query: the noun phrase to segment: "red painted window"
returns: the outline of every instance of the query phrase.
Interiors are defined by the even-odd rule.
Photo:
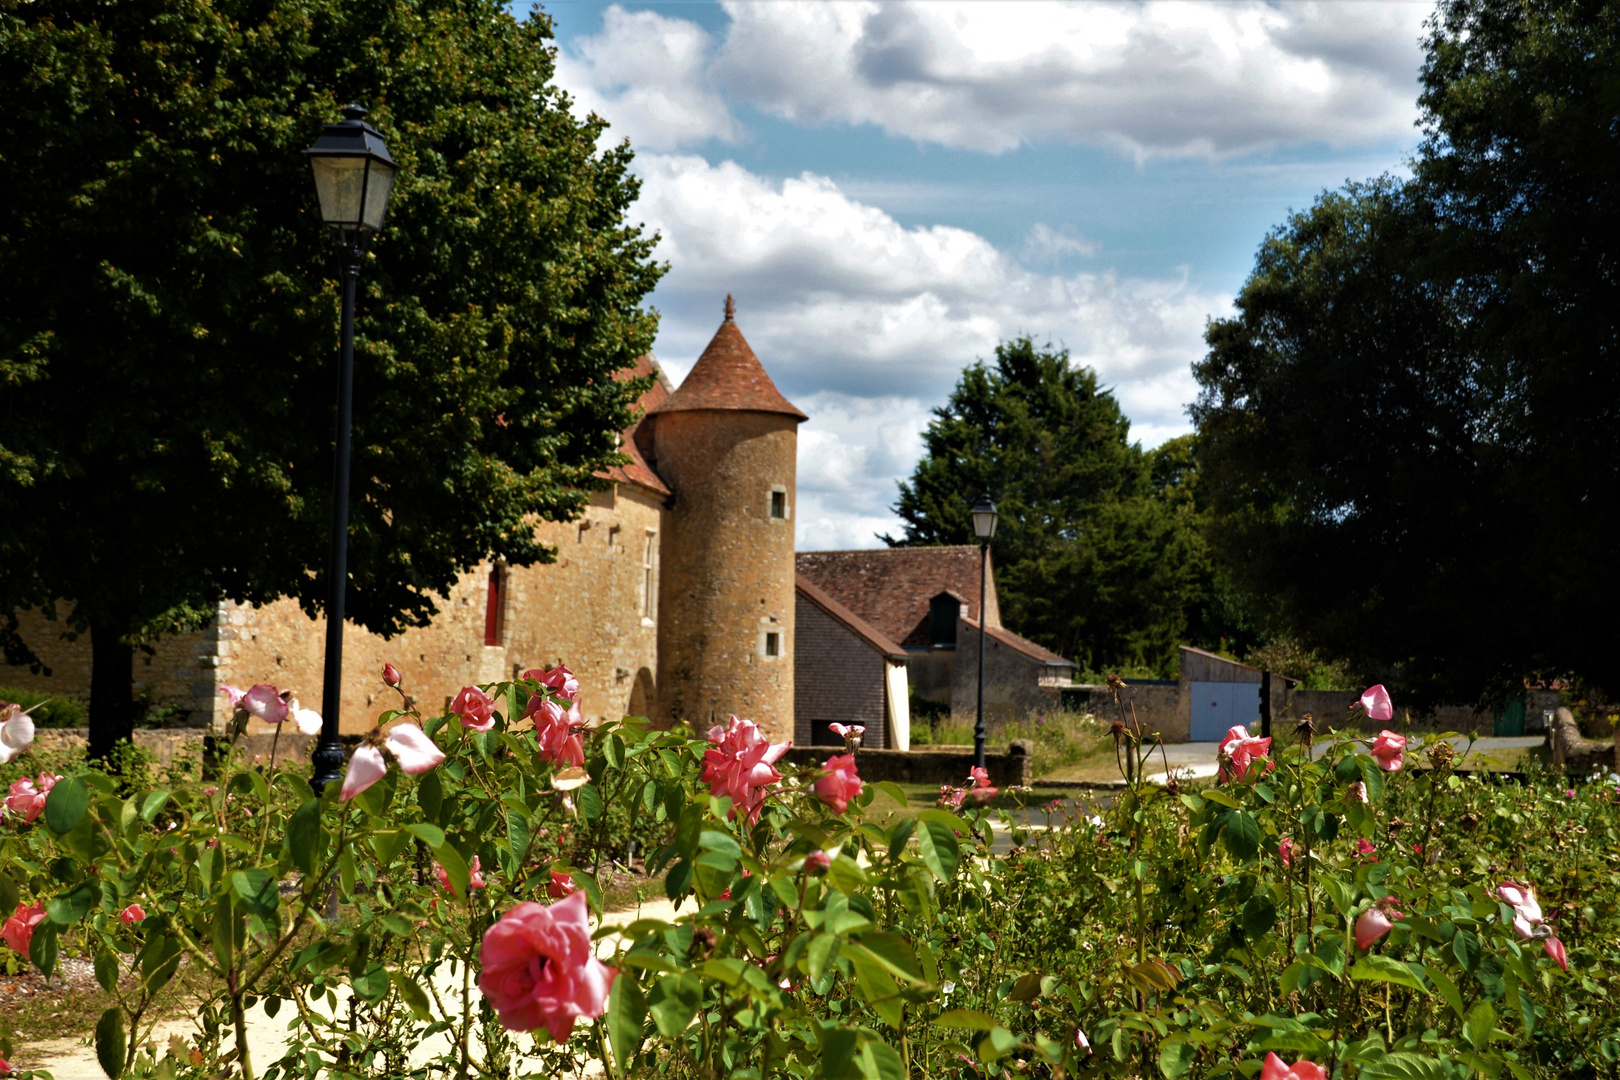
[[[497,566],[491,569],[487,590],[484,642],[485,646],[496,646],[501,644],[502,617],[504,594],[505,576],[501,567]]]

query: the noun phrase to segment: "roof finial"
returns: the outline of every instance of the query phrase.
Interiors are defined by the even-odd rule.
[[[735,304],[732,295],[728,293],[725,301],[724,310],[725,321],[729,322],[734,320],[735,310]]]

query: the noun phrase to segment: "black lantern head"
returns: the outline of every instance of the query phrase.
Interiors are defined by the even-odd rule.
[[[305,153],[309,155],[325,224],[345,232],[380,232],[397,169],[380,134],[363,121],[368,111],[354,104],[342,108],[343,122],[324,125],[322,134]]]
[[[987,491],[971,509],[974,531],[981,543],[988,543],[995,535],[999,515],[996,506]]]

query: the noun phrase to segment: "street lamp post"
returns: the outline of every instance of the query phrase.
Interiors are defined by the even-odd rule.
[[[341,777],[345,757],[339,734],[347,558],[355,305],[357,281],[368,235],[381,230],[397,168],[380,134],[363,121],[368,110],[352,104],[341,109],[342,122],[324,125],[322,134],[305,153],[310,158],[324,223],[336,231],[342,262],[342,316],[330,551],[321,736],[312,757],[314,790],[318,793]]]
[[[986,762],[985,751],[986,732],[984,721],[984,659],[988,622],[986,606],[987,598],[987,562],[989,546],[997,528],[998,510],[987,491],[971,509],[974,531],[981,546],[981,570],[979,614],[977,693],[976,719],[974,736],[975,748],[975,766],[983,768]]]

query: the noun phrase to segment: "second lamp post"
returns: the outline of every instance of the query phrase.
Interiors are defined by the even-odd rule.
[[[308,150],[324,223],[336,231],[342,262],[342,317],[330,550],[321,737],[312,757],[312,785],[317,793],[340,778],[345,759],[339,733],[347,561],[354,334],[357,280],[368,236],[381,230],[397,169],[380,134],[364,122],[366,109],[353,105],[342,108],[343,121],[323,126],[322,134]]]
[[[984,719],[985,640],[988,630],[988,620],[986,608],[987,592],[987,562],[990,543],[995,534],[999,512],[987,491],[971,509],[974,531],[981,546],[981,569],[978,639],[977,704],[974,738],[975,766],[982,768],[986,765],[985,747],[986,735]]]

